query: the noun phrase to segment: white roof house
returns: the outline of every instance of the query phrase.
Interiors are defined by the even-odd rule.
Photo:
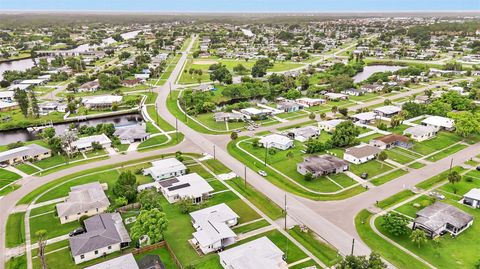
[[[12,102],[14,99],[14,91],[0,91],[0,101]]]
[[[113,269],[111,268],[118,269],[139,269],[139,267],[132,253],[131,253],[124,255],[95,265],[84,268],[87,269]]]
[[[196,230],[193,234],[193,243],[199,247],[204,254],[205,254],[222,249],[236,242],[236,235],[230,228],[238,223],[239,216],[229,207],[226,204],[222,203],[190,213],[193,225]]]
[[[144,169],[144,175],[151,175],[155,181],[164,179],[183,175],[186,173],[187,167],[181,162],[175,158],[168,158],[162,160],[151,162],[152,167]]]
[[[352,118],[361,123],[367,123],[373,121],[377,116],[377,114],[373,112],[362,112],[364,113],[359,113],[351,116],[351,118]]]
[[[71,186],[69,194],[65,201],[56,205],[58,216],[62,224],[65,223],[77,220],[84,215],[90,216],[96,214],[104,212],[110,204],[102,186],[99,182],[94,182],[86,184],[72,187]]]
[[[307,106],[309,107],[318,105],[326,103],[326,100],[318,98],[313,98],[304,97],[296,99],[296,102],[305,106]]]
[[[112,106],[112,104],[121,102],[123,97],[122,96],[108,95],[105,95],[101,96],[86,97],[83,99],[83,103],[87,108],[104,107],[108,107]]]
[[[220,262],[225,269],[256,269],[260,268],[269,269],[285,269],[289,267],[283,259],[284,253],[266,237],[262,237],[260,238],[219,253]]]
[[[134,141],[138,141],[140,142],[144,141],[150,137],[150,135],[146,130],[146,125],[144,124],[133,124],[135,125],[131,125],[115,127],[115,130],[114,135],[119,138],[121,144],[130,144],[136,142]]]
[[[453,119],[448,118],[439,116],[430,116],[423,120],[421,123],[426,126],[430,126],[435,127],[439,129],[452,130],[455,128],[455,124]]]
[[[321,121],[317,124],[321,131],[322,130],[329,132],[333,132],[338,124],[346,120],[340,119],[332,119],[334,120]]]
[[[293,140],[285,136],[277,134],[273,134],[262,137],[259,141],[259,143],[268,148],[276,148],[281,150],[285,150],[289,148],[293,147]]]
[[[375,108],[374,111],[376,113],[380,116],[386,117],[390,117],[394,115],[399,113],[401,110],[401,108],[396,106],[390,105],[386,106],[380,107],[379,108]]]
[[[103,147],[108,147],[110,146],[112,141],[104,134],[103,133],[99,135],[94,135],[86,137],[82,137],[72,143],[73,148],[75,148],[80,151],[93,149],[92,148],[92,143],[96,142],[100,144]]]
[[[326,93],[325,96],[327,98],[330,100],[344,99],[348,99],[348,95],[340,93]]]
[[[416,126],[412,126],[403,131],[404,135],[410,135],[412,139],[413,139],[420,142],[434,137],[437,133],[438,132],[438,128],[431,126],[418,125]]]
[[[364,144],[365,145],[360,145],[352,147],[346,149],[344,153],[344,160],[356,164],[361,164],[373,159],[382,151],[378,148],[370,145]]]
[[[171,179],[165,180],[159,182],[161,190],[166,199],[171,203],[174,203],[181,199],[192,199],[193,203],[197,204],[203,201],[203,198],[209,196],[214,189],[208,184],[208,182],[196,173],[191,174],[183,175]]]
[[[46,79],[27,79],[29,80],[24,80],[20,82],[20,84],[33,85],[39,85],[43,84],[48,80]]]
[[[0,163],[12,164],[21,162],[32,159],[35,160],[40,160],[51,156],[51,150],[36,144],[27,145],[9,150],[0,153]]]
[[[471,206],[475,208],[480,208],[480,189],[476,188],[473,188],[465,194],[463,196],[463,203],[467,205]]]

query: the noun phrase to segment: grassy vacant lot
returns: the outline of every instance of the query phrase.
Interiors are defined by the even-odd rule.
[[[147,144],[143,144],[141,148],[139,144],[139,147],[136,149],[141,152],[146,151],[154,150],[156,149],[169,147],[177,144],[182,142],[184,140],[184,136],[182,133],[178,132],[178,134],[171,134],[172,139],[170,141],[166,143],[162,142],[162,138],[159,138],[161,137],[166,137],[163,135],[159,136],[158,138],[154,137],[147,140],[141,143],[145,143],[148,142]],[[147,147],[144,145],[150,145],[148,143],[154,144],[152,145],[154,146]],[[151,139],[158,139],[153,141],[147,142]],[[154,143],[154,141],[157,142],[161,142],[161,143]]]
[[[159,136],[155,136],[148,139],[138,145],[138,149],[155,146],[156,145],[160,145],[168,141],[168,138],[164,135],[157,135]]]
[[[416,195],[410,190],[404,190],[394,195],[379,202],[376,206],[380,208],[385,209],[395,204],[403,201],[409,198],[410,197]]]
[[[372,179],[370,182],[375,185],[378,186],[397,178],[407,173],[407,172],[401,169],[399,169],[385,175]]]
[[[213,173],[218,174],[223,174],[231,172],[231,170],[219,161],[215,159],[211,159],[201,162],[210,169]]]
[[[164,131],[166,132],[175,130],[175,128],[171,126],[171,125],[158,115],[155,106],[148,106],[147,109],[147,111],[152,120]]]
[[[25,229],[24,222],[25,214],[26,213],[23,212],[19,213],[10,214],[8,217],[6,228],[7,233],[6,234],[6,247],[11,248],[19,245],[25,243]]]
[[[0,168],[0,180],[9,181],[14,181],[21,178],[21,176],[15,173],[5,169]]]
[[[326,243],[323,242],[316,238],[316,236],[312,231],[304,232],[298,227],[300,226],[296,226],[291,229],[287,232],[293,237],[326,265],[331,267],[332,266],[339,262],[342,258],[334,248]]]
[[[242,226],[233,229],[233,231],[237,234],[245,233],[259,229],[270,225],[270,224],[267,220],[261,219],[263,220],[258,221]]]

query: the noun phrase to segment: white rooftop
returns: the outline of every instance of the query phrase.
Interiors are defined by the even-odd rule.
[[[83,102],[83,103],[87,105],[88,104],[92,105],[99,104],[109,104],[122,101],[122,96],[106,95],[102,96],[96,96],[84,97]]]
[[[82,137],[72,143],[72,146],[76,148],[85,148],[90,147],[93,142],[97,142],[101,145],[103,145],[111,143],[111,140],[103,133],[99,135],[95,135],[86,137]]]
[[[96,264],[92,266],[84,268],[86,269],[135,269],[139,269],[139,268],[134,257],[132,253],[130,253],[125,255],[97,264]]]
[[[471,198],[469,199],[479,200],[480,202],[480,189],[476,188],[474,188],[472,189],[465,194],[464,195],[465,198]]]
[[[377,108],[374,109],[375,112],[380,112],[387,115],[397,113],[401,111],[401,108],[396,106],[390,105],[386,106],[385,106]]]
[[[454,120],[449,118],[438,116],[430,116],[422,121],[422,124],[435,126],[440,127],[448,128],[452,128],[455,126],[454,121]]]
[[[362,113],[357,114],[350,116],[353,118],[357,119],[361,121],[368,121],[372,120],[376,118],[376,114],[373,112],[364,112]]]
[[[159,160],[157,161],[151,162],[152,166],[151,168],[148,168],[149,172],[155,174],[166,174],[179,171],[186,170],[187,168],[184,164],[175,158],[168,158],[166,159]]]
[[[224,268],[233,269],[256,269],[260,268],[265,269],[275,269],[286,268],[289,266],[282,260],[284,253],[266,237],[262,237],[219,253],[220,258],[222,262],[225,262]]]
[[[272,134],[262,137],[259,141],[259,142],[265,145],[267,145],[273,143],[277,144],[286,145],[292,142],[292,139],[288,138],[287,136],[276,134]]]
[[[204,194],[211,192],[214,190],[208,183],[208,182],[196,173],[192,173],[182,176],[176,177],[177,182],[173,183],[171,186],[164,188],[164,192],[169,196],[173,196],[177,195],[182,198],[193,197],[200,197]]]

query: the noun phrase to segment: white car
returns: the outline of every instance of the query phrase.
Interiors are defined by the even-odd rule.
[[[265,171],[261,170],[260,171],[259,169],[258,174],[264,177],[268,176],[267,175],[267,173]]]

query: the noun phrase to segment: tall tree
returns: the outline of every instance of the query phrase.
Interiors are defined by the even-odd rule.
[[[406,217],[397,213],[388,213],[382,217],[383,221],[381,225],[384,229],[395,236],[400,236],[406,234],[408,231],[407,223],[408,225],[409,221]]]
[[[419,229],[415,229],[411,234],[410,237],[411,241],[415,244],[420,248],[422,244],[426,243],[428,239],[427,235],[423,230]]]
[[[457,190],[455,183],[457,183],[461,181],[462,177],[457,171],[451,171],[448,175],[448,181],[452,184],[454,193],[456,194]]]
[[[132,172],[128,170],[121,173],[113,187],[113,192],[117,197],[122,196],[126,198],[129,202],[134,202],[136,198],[137,194],[137,186],[136,177]]]
[[[159,209],[155,208],[150,210],[142,210],[140,213],[131,229],[132,237],[137,241],[141,236],[146,235],[149,237],[151,243],[158,243],[164,239],[164,232],[168,226],[168,221],[165,213],[161,212]]]
[[[45,239],[46,235],[46,230],[40,230],[35,233],[35,234],[37,238],[38,250],[38,257],[40,260],[42,265],[42,269],[47,269],[48,267],[45,258],[45,250],[47,243]]]
[[[334,146],[341,147],[349,146],[350,145],[354,144],[357,137],[360,133],[360,131],[358,127],[354,125],[352,121],[344,121],[337,125],[334,132],[333,133],[331,140]]]
[[[23,115],[27,118],[28,114],[29,103],[27,94],[25,90],[17,88],[17,89],[14,90],[14,98],[15,100],[18,104]]]
[[[346,256],[344,260],[342,260],[336,268],[339,269],[382,269],[387,268],[387,266],[382,260],[379,254],[372,252],[368,258],[365,256],[358,256],[350,255]]]

